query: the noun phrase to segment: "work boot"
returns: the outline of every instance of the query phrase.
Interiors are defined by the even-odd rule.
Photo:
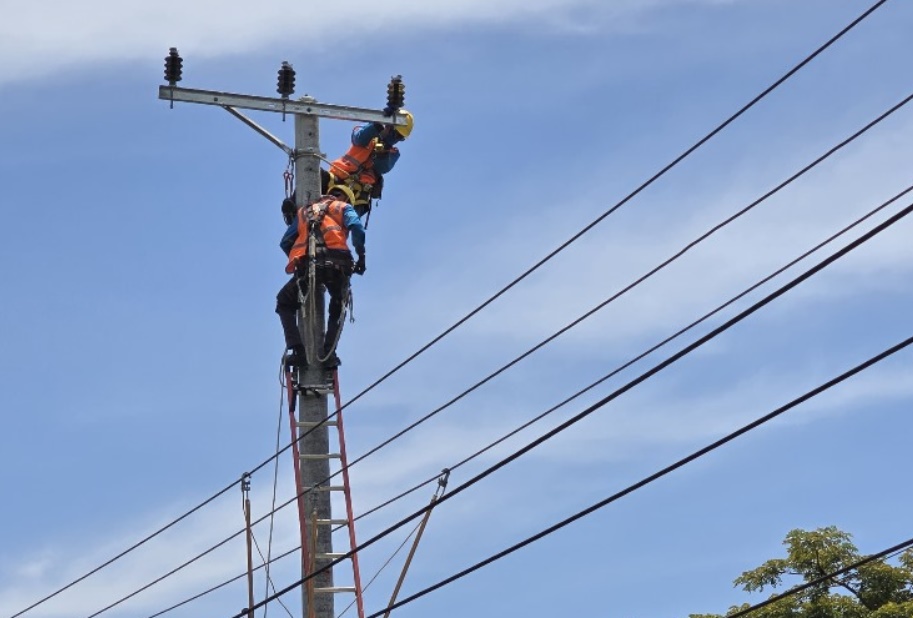
[[[304,368],[308,365],[305,351],[303,346],[294,346],[289,349],[284,358],[284,364],[287,369],[291,369],[293,367]]]

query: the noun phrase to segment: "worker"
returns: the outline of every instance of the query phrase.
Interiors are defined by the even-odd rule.
[[[341,324],[340,319],[350,276],[353,272],[362,275],[365,271],[365,233],[363,224],[350,203],[355,199],[352,190],[344,185],[337,185],[316,201],[298,209],[279,245],[289,257],[285,271],[293,276],[277,294],[276,312],[279,316],[288,352],[285,356],[285,366],[305,367],[307,363],[306,353],[296,319],[300,309],[299,289],[303,298],[308,294],[309,246],[309,230],[312,224],[316,232],[315,241],[316,247],[315,256],[316,282],[325,286],[330,297],[325,337],[319,356],[326,359],[323,363],[324,368],[333,369],[341,363],[334,349]],[[349,236],[359,258],[354,262],[348,244]]]
[[[405,116],[406,124],[402,125],[383,124],[377,122],[356,126],[353,130],[351,139],[352,145],[345,154],[331,163],[328,170],[321,170],[324,192],[334,185],[344,184],[351,188],[355,196],[354,207],[358,215],[362,217],[370,211],[372,198],[381,198],[384,174],[393,169],[400,155],[399,151],[395,144],[406,139],[411,133],[414,122],[412,114],[404,109],[399,111]]]

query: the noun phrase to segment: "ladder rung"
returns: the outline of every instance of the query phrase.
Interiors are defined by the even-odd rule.
[[[299,457],[302,460],[311,460],[334,459],[339,459],[340,455],[336,453],[330,453],[328,454],[300,454]]]
[[[317,553],[316,555],[317,559],[331,559],[333,560],[347,556],[347,553],[330,552],[332,553]]]
[[[311,489],[315,491],[344,491],[345,488],[342,486],[313,486]]]
[[[310,428],[321,425],[326,426],[337,426],[338,422],[334,420],[330,420],[328,421],[319,422],[317,421],[300,421],[296,422],[297,427],[302,428]]]
[[[319,588],[314,588],[315,593],[355,593],[355,586],[345,586],[343,587]]]
[[[317,525],[349,525],[349,521],[345,519],[317,519],[316,521]]]

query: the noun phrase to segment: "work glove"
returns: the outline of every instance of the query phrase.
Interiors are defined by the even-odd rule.
[[[353,270],[354,274],[363,275],[366,269],[365,256],[364,252],[358,254],[358,259]]]

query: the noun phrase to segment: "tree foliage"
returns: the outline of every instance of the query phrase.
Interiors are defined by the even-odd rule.
[[[896,567],[883,561],[875,561],[759,609],[751,614],[755,618],[913,618],[913,550],[907,550],[899,556]],[[850,534],[831,526],[811,531],[796,529],[788,533],[783,543],[787,549],[786,557],[771,559],[755,569],[742,573],[733,583],[747,592],[762,592],[769,587],[775,596],[794,586],[810,582],[855,563],[863,558],[854,544]],[[751,606],[747,603],[729,608],[727,616]],[[724,618],[716,614],[691,614],[689,618]]]

